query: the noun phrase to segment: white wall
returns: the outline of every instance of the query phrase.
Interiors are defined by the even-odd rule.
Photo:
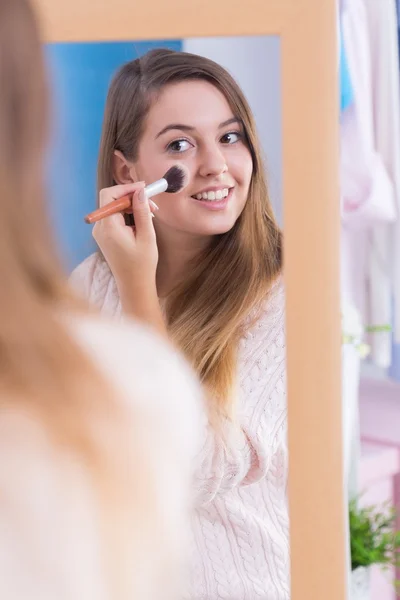
[[[235,37],[193,38],[183,40],[183,50],[189,52],[207,57],[222,65],[232,74],[244,92],[254,113],[265,156],[270,192],[276,215],[281,223],[282,213],[282,139],[280,59],[280,42],[278,36],[268,36],[252,37]]]

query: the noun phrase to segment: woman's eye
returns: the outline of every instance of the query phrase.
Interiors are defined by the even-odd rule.
[[[188,150],[193,145],[187,140],[183,139],[179,139],[172,142],[168,145],[168,151],[179,153]]]
[[[242,137],[241,133],[239,132],[230,132],[226,134],[221,138],[221,142],[224,144],[233,144],[239,141]]]

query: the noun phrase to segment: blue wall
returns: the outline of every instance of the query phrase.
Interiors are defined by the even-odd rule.
[[[181,41],[171,41],[104,43],[56,44],[45,47],[49,66],[53,104],[52,115],[52,137],[48,159],[49,188],[50,208],[58,240],[66,267],[69,271],[94,250],[94,244],[91,235],[91,227],[85,224],[83,220],[84,215],[94,209],[96,202],[96,169],[98,150],[104,106],[108,87],[115,70],[123,63],[133,59],[156,47],[166,47],[180,51],[182,46]]]

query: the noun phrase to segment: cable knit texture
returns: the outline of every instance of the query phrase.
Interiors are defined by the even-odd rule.
[[[259,319],[240,341],[238,370],[239,376],[238,427],[224,423],[226,444],[208,427],[205,413],[203,423],[204,443],[200,454],[196,479],[196,510],[193,520],[193,550],[190,557],[190,584],[187,597],[193,600],[289,600],[289,563],[287,493],[287,472],[288,464],[286,431],[287,422],[284,312],[284,287],[280,279],[272,289],[266,301]],[[95,253],[84,261],[73,273],[71,279],[75,288],[104,313],[117,317],[121,316],[121,306],[115,281],[108,265]]]

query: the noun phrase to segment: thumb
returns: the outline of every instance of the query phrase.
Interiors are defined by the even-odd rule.
[[[147,197],[143,187],[142,189],[133,194],[132,203],[132,208],[135,225],[136,238],[139,240],[142,239],[153,239],[154,235],[154,227],[152,221],[152,215]]]

